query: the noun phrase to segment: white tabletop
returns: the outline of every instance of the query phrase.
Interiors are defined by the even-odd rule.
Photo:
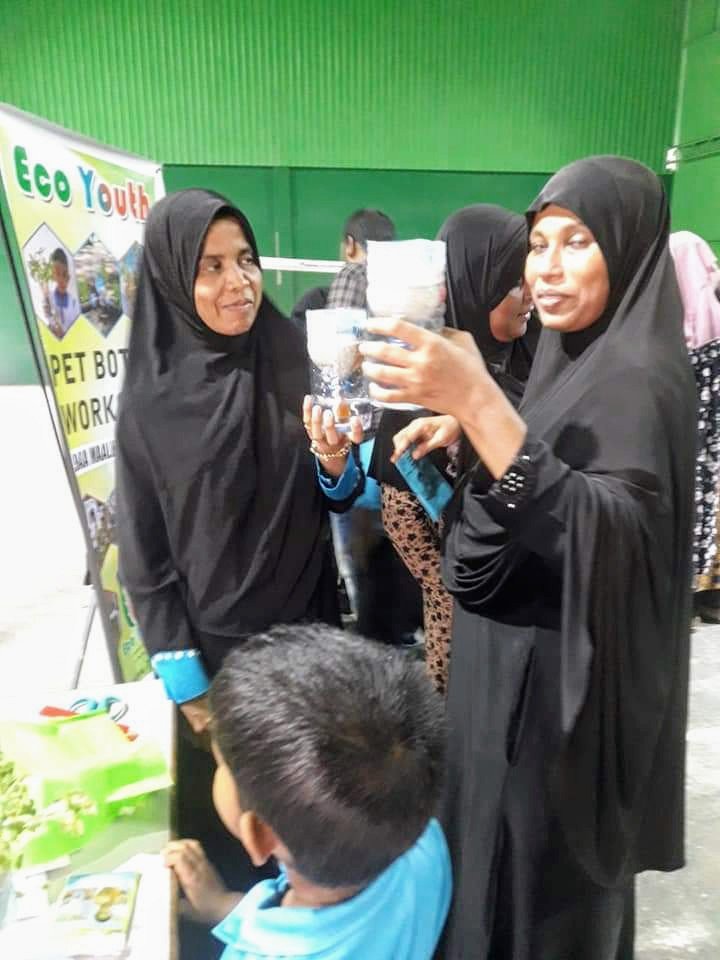
[[[71,873],[127,870],[140,872],[142,876],[129,939],[129,952],[123,956],[129,960],[172,960],[176,956],[174,905],[174,886],[171,875],[162,864],[161,851],[169,839],[170,819],[170,792],[164,789],[151,797],[140,815],[117,820],[59,867],[48,874],[51,901],[58,895],[66,876]],[[24,719],[37,716],[38,710],[47,705],[68,709],[80,696],[99,700],[111,695],[121,698],[128,708],[127,715],[120,720],[139,736],[153,742],[165,756],[170,770],[174,771],[174,711],[159,681],[148,678],[142,681],[105,688],[43,693],[13,701],[6,699],[0,706],[0,719]],[[16,920],[0,932],[0,957],[15,960],[66,960],[65,956],[54,951],[51,916],[46,915],[32,920]]]

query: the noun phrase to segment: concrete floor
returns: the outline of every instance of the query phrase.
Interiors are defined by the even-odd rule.
[[[699,626],[694,631],[692,641],[690,716],[688,734],[686,839],[687,867],[676,874],[646,873],[638,879],[638,932],[636,956],[640,960],[717,960],[720,955],[720,626]]]
[[[84,545],[39,388],[4,388],[0,388],[0,447],[4,452],[0,483],[0,695],[34,689],[67,689],[73,676],[90,597],[89,588],[83,587]],[[636,957],[640,960],[718,960],[720,956],[720,627],[702,626],[693,634],[690,724],[688,734],[687,868],[673,875],[645,874],[638,880],[638,931]],[[81,684],[92,686],[110,682],[110,671],[102,634],[97,623],[91,636]]]

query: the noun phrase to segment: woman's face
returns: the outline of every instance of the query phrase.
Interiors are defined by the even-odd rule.
[[[610,288],[606,262],[598,244],[589,228],[572,211],[551,204],[536,215],[530,234],[525,277],[543,326],[565,333],[583,330],[600,318],[607,304]]]
[[[222,218],[213,222],[209,228],[201,254],[194,289],[194,302],[198,314],[205,325],[218,334],[232,336],[247,333],[254,323],[262,298],[262,272],[254,260],[252,249],[238,221],[231,218]]]
[[[527,328],[527,320],[531,305],[530,293],[526,283],[521,282],[508,293],[505,297],[489,314],[490,331],[495,339],[501,342],[510,342],[524,335]]]

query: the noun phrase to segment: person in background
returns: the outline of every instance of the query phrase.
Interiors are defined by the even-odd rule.
[[[146,225],[145,246],[116,435],[117,507],[120,577],[131,602],[155,671],[180,709],[178,753],[178,831],[201,838],[221,869],[236,869],[237,859],[227,864],[227,833],[217,819],[209,799],[213,760],[198,738],[206,732],[210,716],[206,691],[226,655],[248,636],[277,622],[312,620],[339,624],[335,572],[329,533],[328,508],[344,509],[362,489],[363,477],[344,438],[338,438],[329,419],[330,442],[322,424],[310,451],[301,411],[310,384],[304,339],[264,294],[258,249],[250,223],[230,201],[210,191],[191,189],[168,195],[153,206]],[[354,422],[351,437],[361,438],[360,423]],[[254,875],[249,871],[235,882],[247,883]]]
[[[366,309],[367,274],[366,270],[367,240],[382,241],[395,239],[395,227],[391,219],[379,210],[361,209],[352,214],[344,224],[339,257],[345,262],[329,288],[320,286],[312,288],[299,299],[292,310],[291,319],[305,337],[306,331],[305,311],[321,309],[328,307],[352,307]]]
[[[290,319],[297,329],[301,332],[303,339],[307,337],[306,318],[306,310],[320,310],[326,308],[329,290],[329,287],[318,286],[312,288],[302,295],[293,307]]]
[[[413,645],[415,631],[422,624],[421,598],[416,584],[396,557],[385,534],[381,514],[380,490],[375,481],[368,477],[364,492],[350,511],[332,517],[332,528],[338,567],[359,633],[386,642]],[[341,245],[341,255],[346,263],[331,284],[327,301],[328,308],[354,308],[367,309],[367,241],[391,241],[395,239],[395,226],[391,219],[379,210],[361,209],[352,214],[344,224]],[[359,456],[366,469],[372,456],[375,439],[368,439],[360,447]]]
[[[373,397],[384,402],[412,402],[457,417],[478,458],[446,513],[442,578],[455,599],[448,703],[449,767],[445,824],[454,867],[455,896],[441,954],[447,960],[541,960],[559,958],[627,960],[633,956],[634,875],[645,870],[674,871],[683,865],[685,735],[687,718],[696,416],[695,382],[684,341],[682,305],[668,244],[670,210],[659,176],[631,159],[603,156],[573,162],[553,176],[528,210],[529,248],[525,276],[544,328],[521,406],[517,412],[490,373],[469,333],[442,336],[401,321],[371,322],[369,332],[406,341],[413,350],[379,341],[360,344]]]
[[[394,222],[381,211],[372,209],[361,209],[352,214],[344,224],[340,250],[341,259],[345,260],[345,265],[335,277],[330,288],[327,307],[353,307],[366,309],[367,276],[367,241],[394,241],[396,232]]]
[[[444,770],[445,734],[442,703],[427,680],[420,665],[400,653],[320,624],[278,627],[250,639],[227,657],[211,687],[213,749],[217,760],[212,796],[220,817],[257,866],[277,860],[280,873],[257,884],[245,896],[227,889],[194,839],[171,842],[165,855],[192,907],[205,921],[215,923],[214,934],[225,946],[222,960],[256,960],[293,957],[299,960],[430,960],[442,930],[450,901],[451,875],[448,851],[436,814]]]
[[[524,352],[516,348],[526,331],[530,300],[522,278],[527,249],[527,227],[525,218],[494,205],[478,204],[458,210],[445,221],[437,237],[446,243],[447,326],[471,333],[490,371],[515,406],[520,402],[529,370]],[[422,456],[433,452],[434,464],[452,480],[449,460],[441,448],[460,441],[460,426],[453,417],[417,419],[415,414],[385,410],[382,417],[368,474],[382,483],[382,525],[405,564],[423,589],[425,656],[430,675],[441,694],[446,692],[453,600],[443,584],[440,569],[440,530],[413,494],[390,459],[394,449],[393,436],[408,426]],[[476,459],[465,441],[454,464],[456,473],[464,473]],[[423,445],[425,433],[430,441]]]
[[[70,275],[68,257],[63,248],[57,247],[51,255],[50,262],[54,286],[49,296],[50,329],[61,339],[81,312],[79,302],[69,289]]]
[[[693,555],[694,577],[694,610],[705,622],[720,623],[720,304],[718,297],[720,286],[720,268],[711,247],[698,236],[686,230],[670,234],[670,249],[674,259],[680,292],[683,301],[685,338],[696,379],[698,398],[698,450],[695,479],[695,501],[696,511]]]

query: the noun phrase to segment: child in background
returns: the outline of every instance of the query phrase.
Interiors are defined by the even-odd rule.
[[[245,895],[227,891],[195,840],[172,842],[166,856],[197,916],[218,924],[213,932],[226,946],[222,960],[280,957],[337,960],[431,960],[445,921],[451,894],[450,864],[443,832],[434,817],[443,778],[445,734],[442,703],[420,664],[401,652],[323,625],[290,625],[254,637],[229,655],[210,688],[213,747],[218,764],[212,796],[223,823],[243,844],[256,867],[275,857],[281,866],[278,877],[258,883]]]
[[[69,264],[67,255],[63,249],[59,247],[53,251],[50,260],[54,287],[49,296],[48,307],[50,314],[50,326],[55,335],[62,338],[77,317],[81,313],[79,302],[69,289],[70,277]]]

